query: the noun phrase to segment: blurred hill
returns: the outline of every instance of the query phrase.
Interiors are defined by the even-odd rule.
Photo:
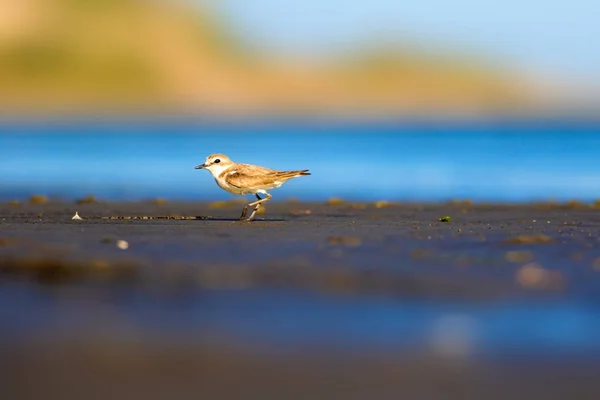
[[[417,112],[480,113],[536,110],[543,106],[542,97],[526,79],[479,66],[471,60],[421,53],[410,50],[383,48],[357,49],[355,54],[323,60],[292,60],[250,51],[205,9],[176,1],[143,0],[0,0],[0,110],[1,114],[54,112],[72,114],[103,110],[111,112],[174,112],[231,115],[253,113],[284,114],[371,115]]]

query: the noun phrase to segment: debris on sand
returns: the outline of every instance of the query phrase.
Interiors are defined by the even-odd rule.
[[[302,215],[309,215],[313,212],[312,211],[307,209],[305,210],[294,210],[290,212],[292,216],[293,215],[297,216]]]
[[[452,218],[449,216],[443,216],[438,219],[439,222],[452,222]]]
[[[553,243],[554,239],[546,235],[539,234],[541,235],[521,235],[507,239],[502,243],[509,244],[544,244]]]
[[[379,209],[384,208],[390,207],[396,204],[393,203],[388,201],[382,200],[378,201],[377,201],[374,203],[375,207]]]
[[[587,208],[589,207],[585,204],[579,201],[575,200],[571,200],[561,206],[561,208],[566,209],[582,209]]]
[[[542,210],[552,210],[561,209],[565,210],[570,209],[586,209],[591,208],[597,206],[594,204],[585,204],[580,201],[576,200],[570,200],[564,203],[553,200],[542,202],[538,202],[532,203],[536,208]]]
[[[32,195],[29,199],[29,203],[32,204],[44,204],[48,202],[48,200],[47,196],[43,195]]]
[[[75,220],[82,220],[84,219],[79,216],[77,211],[76,211],[74,216],[70,219]]]
[[[262,215],[266,214],[266,208],[265,206],[261,206],[257,211],[256,215]]]
[[[135,279],[137,274],[137,265],[129,262],[112,262],[105,260],[98,260],[94,259],[89,261],[61,259],[50,255],[40,256],[23,258],[5,257],[0,257],[0,274],[28,276],[36,280],[41,283],[52,284],[67,282],[75,280],[95,279],[120,281],[124,279],[129,280]]]
[[[330,244],[339,245],[343,245],[353,247],[359,246],[361,243],[360,239],[358,237],[350,236],[333,236],[328,238],[328,243]]]
[[[172,215],[167,216],[104,216],[100,219],[109,220],[208,220],[212,218],[211,216],[192,216]]]
[[[345,200],[338,198],[332,198],[328,200],[326,204],[330,206],[338,206],[343,205],[347,202]]]
[[[528,262],[532,260],[533,258],[533,253],[529,251],[522,251],[517,250],[513,251],[508,251],[505,255],[505,259],[510,262],[519,263]]]
[[[129,245],[127,241],[123,240],[118,240],[116,243],[116,245],[119,249],[124,250],[128,249]]]
[[[85,197],[76,201],[77,204],[94,204],[98,203],[98,200],[93,195],[89,195]]]
[[[225,201],[216,201],[209,204],[209,208],[213,209],[217,209],[229,207],[231,204]]]

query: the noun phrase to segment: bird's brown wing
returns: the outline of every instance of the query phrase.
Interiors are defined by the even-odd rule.
[[[239,164],[234,167],[229,169],[223,173],[225,180],[229,185],[240,188],[251,188],[267,186],[277,182],[283,182],[296,176],[306,174],[308,171],[279,171],[257,166]]]

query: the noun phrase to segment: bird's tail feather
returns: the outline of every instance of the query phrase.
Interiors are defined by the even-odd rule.
[[[291,171],[279,172],[277,175],[282,178],[286,179],[287,178],[288,179],[300,176],[307,176],[312,174],[308,172],[310,170],[294,170],[296,171]]]

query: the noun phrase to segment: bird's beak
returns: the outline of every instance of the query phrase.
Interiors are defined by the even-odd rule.
[[[203,164],[196,166],[195,169],[204,169],[206,166],[206,164]]]

